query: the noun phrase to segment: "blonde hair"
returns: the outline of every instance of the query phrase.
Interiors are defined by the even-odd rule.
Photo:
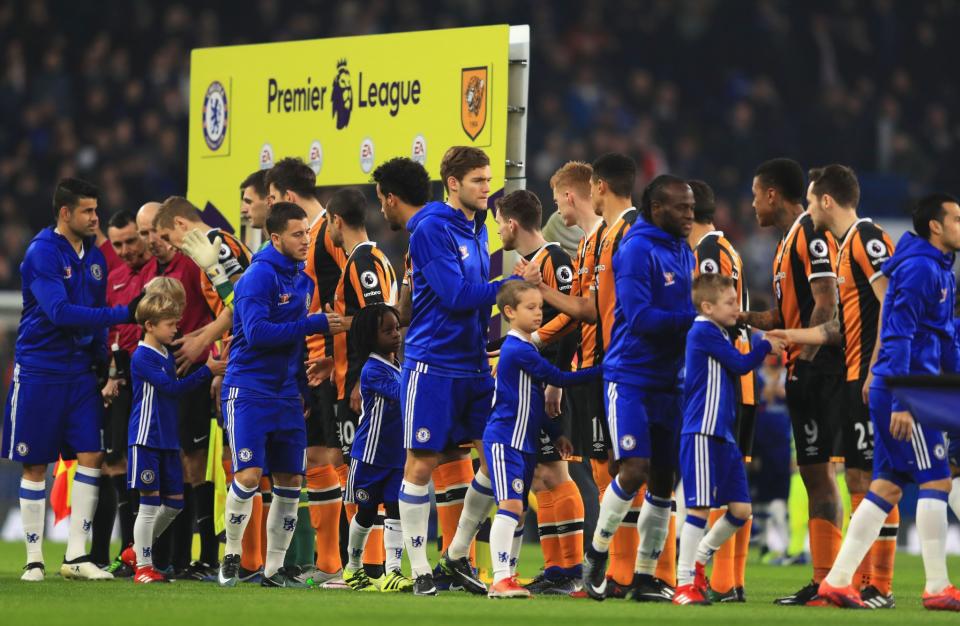
[[[507,305],[515,310],[518,305],[523,292],[534,291],[540,292],[538,288],[523,280],[511,280],[504,281],[499,290],[496,301],[497,305],[502,313]]]
[[[569,161],[557,170],[550,179],[549,184],[552,190],[569,188],[579,195],[585,197],[590,196],[590,185],[593,174],[593,170],[591,165],[587,163],[579,161]]]
[[[137,306],[136,315],[136,319],[139,324],[145,328],[147,322],[156,324],[164,320],[174,319],[179,320],[183,311],[183,307],[174,299],[166,294],[155,292],[146,294]]]
[[[200,211],[190,201],[183,197],[179,196],[170,196],[163,201],[154,218],[154,228],[163,229],[171,229],[174,225],[174,218],[179,217],[191,222],[202,222],[202,217]]]
[[[159,276],[152,279],[146,284],[144,289],[146,294],[153,294],[155,293],[165,295],[176,301],[182,310],[186,305],[186,295],[184,286],[178,279],[166,276]]]
[[[715,273],[702,273],[693,281],[692,292],[692,299],[697,313],[701,312],[701,307],[704,302],[709,302],[712,304],[716,304],[724,291],[734,287],[734,282],[732,278],[728,276]]]

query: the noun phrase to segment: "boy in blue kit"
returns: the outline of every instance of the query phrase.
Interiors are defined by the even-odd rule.
[[[124,561],[136,561],[135,583],[169,582],[152,565],[152,545],[183,508],[183,486],[179,434],[179,404],[181,396],[225,371],[225,362],[209,357],[206,364],[184,379],[178,381],[174,356],[168,347],[175,339],[183,305],[166,293],[148,293],[138,305],[136,315],[138,323],[143,327],[144,337],[131,359],[133,398],[128,444],[128,487],[140,490],[140,506],[134,527],[134,546],[124,551]]]
[[[541,356],[532,342],[531,334],[541,327],[543,299],[538,288],[528,283],[513,281],[502,285],[497,298],[497,305],[512,326],[501,348],[496,380],[495,403],[483,435],[483,446],[489,469],[496,501],[499,507],[490,531],[490,545],[493,568],[493,583],[488,593],[489,598],[530,597],[530,592],[516,581],[515,570],[521,544],[522,523],[539,450],[541,429],[548,434],[563,458],[569,458],[573,448],[568,438],[562,435],[560,423],[549,418],[545,411],[544,384],[560,387],[575,385],[600,377],[600,368],[590,368],[575,372],[563,372]]]
[[[750,498],[742,455],[734,432],[737,408],[736,386],[739,377],[757,368],[768,354],[784,350],[785,342],[781,339],[759,339],[748,354],[742,354],[732,343],[728,329],[736,326],[740,305],[732,277],[718,274],[701,274],[693,283],[693,303],[699,314],[687,336],[685,359],[684,408],[680,439],[680,469],[688,513],[680,534],[677,587],[673,599],[674,605],[709,604],[704,568],[711,556],[742,527],[751,514]],[[706,525],[710,509],[727,505],[727,513],[706,533]]]
[[[232,446],[234,478],[226,499],[226,548],[218,578],[219,585],[233,587],[239,582],[241,542],[265,465],[269,466],[273,480],[273,499],[266,525],[267,547],[262,586],[271,587],[305,586],[282,570],[284,557],[296,527],[298,502],[306,460],[304,340],[307,335],[343,331],[340,315],[307,314],[314,283],[302,271],[310,246],[310,229],[305,211],[295,204],[284,202],[273,204],[265,225],[272,241],[254,256],[251,264],[235,287],[233,340],[222,392],[223,413]]]
[[[362,308],[352,320],[352,338],[357,354],[369,356],[360,373],[360,392],[363,406],[351,451],[351,460],[344,501],[357,504],[357,512],[349,525],[348,563],[343,572],[344,581],[355,590],[376,591],[377,587],[368,577],[361,561],[367,539],[378,512],[378,505],[384,504],[386,512],[384,523],[385,573],[379,587],[384,592],[412,591],[413,581],[403,576],[400,569],[403,549],[403,540],[399,517],[398,500],[405,456],[401,441],[403,425],[400,410],[400,370],[395,357],[401,346],[399,312],[387,304],[375,304]]]

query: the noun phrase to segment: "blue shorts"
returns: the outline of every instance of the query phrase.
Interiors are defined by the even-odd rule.
[[[66,460],[75,459],[77,453],[98,452],[103,450],[103,403],[95,376],[92,372],[78,376],[69,382],[52,382],[36,375],[22,375],[19,365],[15,365],[13,378],[7,397],[2,439],[2,457],[22,464],[37,465],[53,463],[60,457]]]
[[[349,472],[343,498],[344,502],[356,504],[360,506],[366,506],[397,502],[403,477],[403,468],[389,468],[365,463],[356,458],[351,458]]]
[[[888,480],[902,486],[911,481],[919,484],[951,477],[947,454],[946,443],[942,432],[934,429],[926,429],[916,422],[910,441],[897,441],[890,432],[890,421],[892,410],[892,393],[882,385],[875,382],[870,388],[869,403],[871,417],[874,427],[874,458],[873,477]]]
[[[301,400],[297,398],[270,398],[251,393],[238,387],[224,386],[222,393],[224,422],[229,434],[234,472],[253,467],[263,470],[268,467],[271,473],[305,474],[306,469],[306,431]]]
[[[611,443],[617,460],[624,458],[649,458],[652,465],[664,468],[675,468],[677,464],[677,452],[679,424],[682,414],[682,394],[675,392],[645,390],[635,385],[605,381],[606,411]]]
[[[183,494],[184,486],[181,461],[179,450],[165,450],[136,445],[130,445],[128,449],[128,466],[127,471],[129,488],[144,491],[159,491],[162,496]]]
[[[680,467],[686,506],[690,508],[715,508],[726,505],[731,502],[751,502],[742,453],[738,445],[720,438],[699,434],[683,434],[680,438]]]
[[[528,504],[528,497],[537,461],[537,453],[527,453],[502,443],[484,441],[483,446],[496,502],[507,500],[521,500],[525,511]]]
[[[401,382],[401,408],[404,419],[404,448],[409,449],[429,450],[438,452],[461,444],[482,439],[483,433],[493,405],[494,379],[488,374],[460,378],[433,373],[427,364],[417,363],[413,369],[404,366]]]

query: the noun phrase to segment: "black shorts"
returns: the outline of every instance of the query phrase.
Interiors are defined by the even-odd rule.
[[[576,454],[583,457],[599,459],[607,459],[610,446],[607,442],[606,431],[606,420],[602,400],[603,396],[602,381],[598,378],[587,383],[570,387],[566,395],[570,401],[571,421],[571,440]]]
[[[845,386],[842,374],[810,372],[806,394],[801,394],[796,386],[788,379],[786,386],[786,401],[791,420],[798,465],[802,466],[828,462],[836,456],[837,436],[842,432],[840,428],[844,422],[847,406]]]
[[[561,413],[556,419],[560,424],[561,434],[570,439],[574,447],[573,456],[582,456],[582,449],[578,446],[579,438],[575,436],[573,421],[573,411],[570,399],[571,388],[563,391],[561,402]],[[537,457],[537,463],[553,462],[563,460],[559,452],[546,432],[541,429],[540,436],[540,445]]]
[[[336,407],[336,419],[340,443],[345,462],[349,463],[351,449],[359,422],[359,415],[351,410],[349,397],[342,400],[338,400]],[[396,445],[400,445],[399,441]]]
[[[130,415],[132,407],[132,394],[129,381],[125,384],[120,386],[118,395],[104,412],[103,441],[106,453],[105,463],[112,464],[122,461],[126,456],[128,444],[128,432]]]
[[[336,390],[331,381],[326,381],[320,385],[310,389],[311,412],[306,421],[307,441],[307,447],[313,447],[319,446],[333,448],[340,448],[341,444],[336,419]]]
[[[756,422],[756,411],[757,407],[753,405],[738,404],[735,427],[739,448],[743,457],[747,458],[752,457],[755,434]]]
[[[874,448],[874,433],[868,405],[863,402],[862,391],[865,380],[858,380],[845,382],[847,403],[845,418],[842,431],[842,451],[846,468],[872,472],[873,468]]]
[[[207,381],[197,388],[184,394],[180,400],[179,423],[179,432],[181,448],[184,452],[190,453],[200,450],[207,450],[209,442],[211,419],[215,419],[214,406],[210,394],[210,381]],[[201,366],[195,366],[190,369],[191,373]]]

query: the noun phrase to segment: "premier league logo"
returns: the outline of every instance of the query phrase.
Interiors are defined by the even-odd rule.
[[[718,273],[719,269],[716,262],[712,259],[704,259],[700,264],[699,268],[701,273],[706,274],[711,274]]]
[[[336,119],[336,128],[339,130],[345,128],[349,123],[353,105],[352,88],[351,81],[346,59],[341,59],[337,64],[337,73],[333,82],[331,97],[333,115]]]
[[[377,286],[378,280],[376,274],[372,271],[367,270],[363,272],[360,277],[361,285],[366,289],[371,289]]]
[[[512,482],[512,487],[514,491],[518,494],[522,494],[524,485],[523,480],[519,478],[515,478]]]
[[[558,268],[556,272],[556,276],[559,281],[563,283],[571,282],[573,278],[573,274],[572,270],[570,266],[563,265]]]
[[[154,482],[155,478],[155,473],[151,470],[143,470],[140,475],[141,481],[145,484],[150,484]]]
[[[252,451],[248,448],[243,448],[238,451],[238,457],[240,461],[245,462],[249,462],[252,458]]]
[[[416,438],[418,442],[423,443],[429,441],[431,434],[428,428],[419,428],[416,433]]]
[[[202,113],[202,128],[205,142],[211,151],[217,151],[221,146],[226,136],[228,113],[226,92],[222,84],[218,81],[213,81],[207,89],[204,99]]]

